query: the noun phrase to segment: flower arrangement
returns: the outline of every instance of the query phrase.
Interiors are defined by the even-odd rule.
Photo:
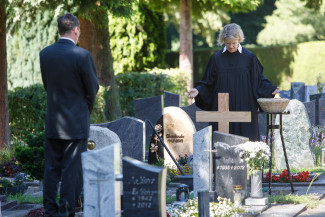
[[[217,217],[221,216],[226,217],[235,217],[239,216],[239,215],[236,208],[234,208],[233,203],[231,203],[230,199],[229,199],[218,197],[219,202],[215,203],[210,203],[210,217]],[[196,198],[195,200],[189,199],[187,203],[182,206],[173,206],[171,205],[166,207],[167,215],[169,217],[194,217],[198,216],[198,201]]]
[[[256,171],[261,169],[263,166],[265,161],[269,159],[270,153],[269,148],[267,144],[263,142],[247,142],[237,146],[237,150],[241,151],[240,152],[240,157],[246,161],[249,168],[249,175],[255,174]]]
[[[312,180],[308,171],[303,171],[296,175],[291,175],[293,183],[294,182],[311,182]],[[289,182],[289,177],[288,172],[285,168],[280,175],[273,174],[272,177],[272,182]],[[265,179],[268,183],[269,179],[269,173],[266,173],[265,178]]]

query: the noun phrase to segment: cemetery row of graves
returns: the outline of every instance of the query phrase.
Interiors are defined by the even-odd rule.
[[[84,215],[89,216],[96,212],[98,217],[109,212],[109,217],[118,215],[123,207],[123,216],[131,216],[135,213],[139,216],[166,216],[167,211],[171,216],[179,216],[183,208],[166,206],[166,189],[169,183],[176,182],[185,183],[193,193],[193,198],[204,198],[204,193],[208,193],[209,201],[215,201],[212,205],[216,216],[219,211],[234,213],[244,211],[238,208],[234,208],[234,186],[241,186],[241,194],[246,198],[250,196],[250,186],[247,178],[250,171],[247,166],[251,164],[244,161],[239,146],[249,140],[246,138],[220,132],[213,132],[208,123],[196,121],[196,112],[201,110],[193,104],[188,106],[181,106],[181,95],[165,92],[163,96],[155,96],[134,101],[135,118],[126,116],[116,121],[92,125],[89,141],[89,151],[82,155],[84,178]],[[290,91],[280,93],[280,97],[292,99],[286,109],[291,113],[283,116],[283,129],[290,167],[295,171],[310,169],[322,166],[322,150],[325,146],[325,93],[316,93],[313,88],[302,83],[294,83]],[[13,151],[9,148],[1,153],[1,178],[1,188],[5,193],[9,193],[9,187],[22,186],[26,178],[31,181],[35,179],[41,180],[42,154],[40,135],[36,132],[27,136],[31,142],[27,143],[35,149],[28,154],[24,154],[20,146]],[[265,141],[274,143],[274,155],[273,168],[283,173],[272,177],[273,183],[281,180],[287,182],[286,166],[279,132],[275,131],[273,141]],[[259,125],[262,141],[266,136],[266,113],[259,113]],[[295,174],[295,181],[311,181],[312,177],[306,172]],[[193,213],[197,213],[200,201],[196,200],[188,202],[187,212],[193,208]],[[34,157],[24,164],[22,159],[29,155]],[[268,154],[263,159],[262,165],[268,165]],[[23,192],[27,187],[20,189],[16,188],[16,192]],[[186,188],[182,199],[190,197],[186,192]],[[274,123],[279,123],[279,118],[275,116]],[[266,181],[270,179],[270,174],[266,174]],[[178,168],[171,156],[175,157]],[[169,149],[170,155],[164,145]]]

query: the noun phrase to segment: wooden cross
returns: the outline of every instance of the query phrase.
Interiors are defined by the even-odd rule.
[[[251,112],[249,112],[229,111],[229,93],[218,93],[218,111],[197,111],[196,114],[196,122],[218,122],[218,131],[226,133],[229,133],[229,122],[251,122]]]

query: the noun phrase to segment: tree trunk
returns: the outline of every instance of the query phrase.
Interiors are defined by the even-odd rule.
[[[180,40],[179,61],[179,66],[180,70],[186,71],[190,77],[190,78],[187,83],[187,88],[189,89],[193,88],[193,77],[194,79],[193,70],[193,50],[192,29],[192,0],[180,0]]]
[[[99,80],[100,84],[104,86],[109,89],[107,97],[105,97],[106,106],[105,107],[105,115],[108,121],[116,120],[121,117],[121,111],[120,104],[119,95],[114,74],[113,65],[113,60],[111,52],[110,45],[108,22],[108,15],[106,10],[99,10],[92,14],[92,19],[91,21],[83,17],[80,18],[81,29],[82,33],[79,40],[80,46],[86,49],[92,53],[95,62]]]
[[[7,77],[7,70],[6,47],[6,8],[4,3],[0,2],[0,151],[5,145],[9,145],[9,121],[8,100]]]

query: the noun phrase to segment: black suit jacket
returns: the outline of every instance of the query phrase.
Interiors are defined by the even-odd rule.
[[[72,41],[65,39],[59,39],[56,43],[45,48],[40,53],[40,64],[43,83],[47,94],[47,110],[45,132],[47,138],[66,139],[83,139],[89,137],[90,120],[90,116],[98,89],[98,80],[94,62],[92,56],[88,51],[77,46]]]

